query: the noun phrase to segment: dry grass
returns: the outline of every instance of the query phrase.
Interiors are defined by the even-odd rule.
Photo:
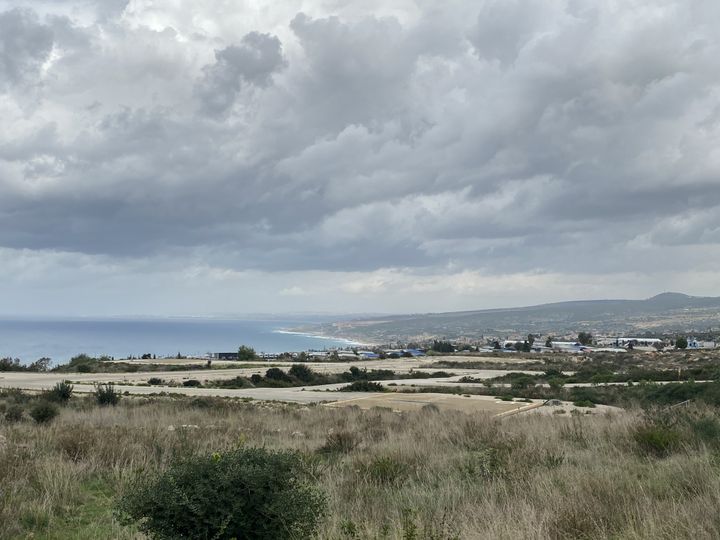
[[[503,419],[429,410],[402,414],[381,410],[336,409],[208,400],[125,398],[118,407],[99,408],[77,398],[48,426],[28,422],[0,424],[0,538],[137,538],[135,531],[120,526],[112,520],[113,499],[132,475],[165,467],[175,457],[192,453],[207,454],[245,444],[299,450],[306,454],[314,475],[329,495],[330,511],[319,536],[324,539],[361,538],[419,539],[484,538],[568,539],[583,538],[720,538],[720,462],[714,441],[688,437],[665,458],[641,452],[633,435],[645,421],[637,411],[619,415],[562,417],[538,415]],[[707,408],[695,414],[707,417],[716,413]]]

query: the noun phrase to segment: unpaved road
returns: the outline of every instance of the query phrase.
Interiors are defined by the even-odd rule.
[[[485,411],[499,413],[528,405],[524,403],[502,402],[491,397],[483,396],[463,397],[439,393],[408,394],[351,392],[337,392],[345,383],[327,385],[287,388],[262,388],[240,389],[206,388],[161,385],[147,386],[147,381],[153,377],[177,383],[191,379],[202,381],[234,378],[238,376],[247,377],[255,373],[262,374],[271,366],[260,364],[249,368],[143,372],[127,373],[50,373],[0,372],[0,387],[39,391],[51,388],[58,382],[69,379],[74,385],[77,393],[92,393],[94,383],[114,383],[117,391],[137,395],[157,394],[161,392],[191,396],[209,396],[306,403],[335,402],[339,405],[356,405],[362,407],[382,406],[400,410],[416,409],[431,402],[439,407],[467,411]],[[406,373],[418,369],[419,361],[411,359],[397,359],[384,361],[364,362],[358,366],[370,369],[391,369],[399,373]],[[307,363],[314,371],[324,373],[338,373],[347,371],[352,364],[344,363]],[[452,369],[457,374],[453,379],[466,375],[482,378],[496,377],[507,372],[498,370]],[[448,379],[411,379],[407,382],[421,382],[425,384],[438,384]],[[269,362],[270,365],[288,368],[296,363]],[[423,359],[423,365],[429,364],[429,359]],[[421,371],[433,371],[432,366]]]
[[[497,414],[525,407],[528,403],[516,402],[504,402],[489,396],[472,396],[464,397],[447,394],[426,393],[416,394],[392,393],[340,392],[335,391],[347,383],[307,387],[234,389],[154,386],[140,386],[124,384],[111,374],[81,374],[83,377],[72,377],[75,392],[88,393],[93,391],[93,382],[112,380],[117,391],[134,395],[149,395],[162,393],[192,396],[206,396],[240,398],[250,398],[255,400],[280,401],[310,404],[314,403],[333,402],[333,406],[358,406],[362,408],[387,407],[396,410],[416,410],[428,404],[433,404],[442,409],[459,410],[465,412],[485,412]],[[66,377],[51,374],[4,373],[0,377],[0,386],[19,388],[37,391],[49,388]],[[197,377],[197,372],[190,372],[193,377]],[[179,372],[169,372],[175,375]]]

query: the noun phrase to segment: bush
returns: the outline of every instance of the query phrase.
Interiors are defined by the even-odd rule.
[[[644,424],[636,428],[633,434],[633,438],[641,451],[647,454],[651,454],[660,457],[666,456],[672,451],[679,446],[681,439],[680,433],[671,427],[657,424]]]
[[[387,390],[379,383],[368,381],[356,381],[348,385],[339,389],[340,391],[369,392],[383,392]]]
[[[266,379],[277,381],[292,382],[290,378],[285,372],[278,368],[274,367],[267,370],[265,376]]]
[[[328,434],[324,446],[320,448],[320,451],[324,453],[348,453],[358,446],[360,440],[354,433],[347,431],[341,431]]]
[[[4,417],[7,422],[12,423],[18,422],[22,420],[23,416],[23,408],[19,405],[15,404],[10,406],[5,413]]]
[[[153,385],[161,385],[164,383],[163,379],[162,379],[158,377],[152,377],[148,379],[148,384]]]
[[[38,424],[51,422],[59,413],[59,408],[54,404],[47,401],[42,401],[31,407],[29,414]]]
[[[182,383],[184,387],[198,387],[202,386],[202,383],[198,380],[194,379],[191,379],[187,380],[182,382],[184,383]]]
[[[305,365],[301,364],[294,364],[289,370],[289,375],[303,382],[311,382],[315,379],[315,374],[312,369]]]
[[[45,397],[50,401],[54,402],[63,403],[69,401],[73,393],[74,387],[66,381],[62,381],[57,383],[51,390],[47,392]]]
[[[172,464],[166,472],[148,477],[144,475],[137,478],[118,502],[116,513],[122,524],[137,523],[141,531],[156,539],[194,538],[201,539],[304,539],[312,536],[325,512],[326,496],[308,481],[307,467],[296,452],[272,451],[261,448],[242,448],[226,454],[188,458]]]
[[[592,401],[588,400],[580,400],[575,402],[572,404],[576,407],[595,408],[596,406]]]
[[[95,384],[95,389],[93,394],[96,402],[101,406],[109,406],[107,405],[116,406],[120,399],[120,394],[116,392],[113,383],[103,385],[99,384]]]

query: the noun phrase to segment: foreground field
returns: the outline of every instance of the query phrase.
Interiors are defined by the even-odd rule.
[[[330,508],[317,537],[324,539],[363,538],[415,539],[534,538],[716,538],[720,536],[720,465],[718,440],[720,428],[715,409],[701,408],[651,414],[634,411],[604,415],[541,415],[500,418],[427,408],[419,412],[397,413],[381,409],[361,410],[195,398],[123,398],[116,407],[99,407],[86,397],[73,397],[50,424],[0,421],[0,538],[141,538],[133,528],[120,526],[113,518],[115,499],[135,475],[163,470],[176,458],[197,454],[208,455],[245,445],[299,450],[308,462],[314,479],[328,496]],[[10,391],[0,398],[1,409],[29,398]]]

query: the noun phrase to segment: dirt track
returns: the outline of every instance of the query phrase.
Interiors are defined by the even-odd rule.
[[[248,377],[253,374],[262,374],[271,366],[290,367],[293,362],[254,363],[252,367],[232,369],[214,369],[121,373],[50,373],[0,372],[0,387],[39,391],[45,390],[64,380],[72,381],[77,393],[88,393],[93,391],[95,383],[113,383],[118,391],[134,395],[148,395],[162,393],[195,396],[209,396],[303,403],[314,403],[333,402],[329,406],[387,407],[396,410],[414,410],[430,403],[444,409],[452,409],[467,412],[488,412],[499,415],[528,405],[527,403],[502,401],[490,396],[462,396],[440,393],[394,393],[336,392],[344,383],[327,385],[285,388],[261,388],[239,389],[205,388],[157,385],[149,386],[148,381],[151,377],[179,383],[191,379],[202,381],[234,378],[238,376]],[[496,377],[508,373],[502,370],[453,369],[454,378],[412,379],[381,382],[387,386],[458,386],[457,378],[468,375],[481,379]],[[391,369],[399,373],[407,373],[412,370],[433,371],[433,367],[418,368],[420,364],[427,366],[444,358],[400,359],[357,363],[358,367],[370,369]],[[347,371],[353,363],[312,363],[306,364],[318,373],[338,373]]]

